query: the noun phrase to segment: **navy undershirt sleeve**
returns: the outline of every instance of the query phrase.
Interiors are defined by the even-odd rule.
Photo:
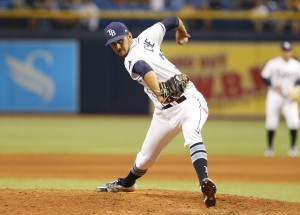
[[[266,78],[262,78],[263,82],[268,86],[271,86],[271,80]]]
[[[296,83],[294,84],[299,86],[300,84],[300,80],[299,79],[295,82]]]
[[[165,27],[166,28],[166,32],[167,32],[172,29],[177,28],[179,25],[179,21],[177,17],[173,16],[174,17],[169,17],[161,21]]]
[[[153,70],[149,64],[142,60],[138,61],[134,64],[132,72],[140,75],[144,78],[145,74],[148,73],[148,72]]]

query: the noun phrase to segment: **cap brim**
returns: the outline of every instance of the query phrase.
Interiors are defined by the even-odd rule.
[[[125,37],[127,34],[123,34],[125,35],[120,35],[109,40],[107,42],[105,45],[106,46],[121,39]]]

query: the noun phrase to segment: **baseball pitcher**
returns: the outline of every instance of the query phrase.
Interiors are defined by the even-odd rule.
[[[151,124],[140,151],[137,155],[134,163],[128,175],[124,178],[119,178],[115,181],[98,186],[96,190],[100,192],[133,192],[136,188],[136,180],[144,175],[147,171],[159,158],[162,151],[181,130],[184,136],[185,142],[184,144],[190,151],[191,160],[199,179],[200,186],[200,190],[204,197],[204,202],[207,207],[215,206],[216,202],[216,186],[212,180],[208,178],[207,155],[206,149],[201,134],[201,130],[208,116],[208,109],[207,104],[203,96],[189,79],[187,75],[181,73],[163,54],[160,47],[166,33],[172,29],[176,29],[176,40],[177,44],[181,45],[185,44],[190,36],[187,32],[183,23],[178,17],[169,17],[144,30],[137,38],[133,38],[132,34],[124,24],[120,22],[111,22],[104,30],[105,37],[107,42],[116,54],[124,59],[124,65],[131,78],[144,86],[144,91],[154,103],[155,108]]]

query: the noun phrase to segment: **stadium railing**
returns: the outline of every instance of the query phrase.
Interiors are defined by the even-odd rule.
[[[257,15],[250,11],[203,11],[199,10],[186,12],[165,12],[143,11],[138,10],[136,11],[119,11],[115,10],[107,11],[100,10],[96,13],[86,13],[78,11],[60,10],[43,10],[21,9],[5,9],[0,11],[0,18],[13,18],[17,19],[22,18],[33,19],[73,19],[77,18],[83,19],[88,18],[111,19],[159,19],[164,18],[168,16],[177,16],[183,19],[216,20],[254,20],[258,19],[275,20],[300,20],[300,12],[290,11],[273,11],[264,16]]]

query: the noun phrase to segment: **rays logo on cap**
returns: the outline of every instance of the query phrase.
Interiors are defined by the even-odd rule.
[[[104,31],[104,35],[107,42],[106,41],[106,45],[113,43],[125,37],[129,32],[127,26],[120,22],[112,22],[107,26],[105,27]]]
[[[288,41],[283,41],[281,45],[281,49],[285,51],[288,51],[292,49],[292,44]]]
[[[108,32],[107,33],[112,37],[116,35],[116,32],[114,30],[110,29],[106,31]]]

